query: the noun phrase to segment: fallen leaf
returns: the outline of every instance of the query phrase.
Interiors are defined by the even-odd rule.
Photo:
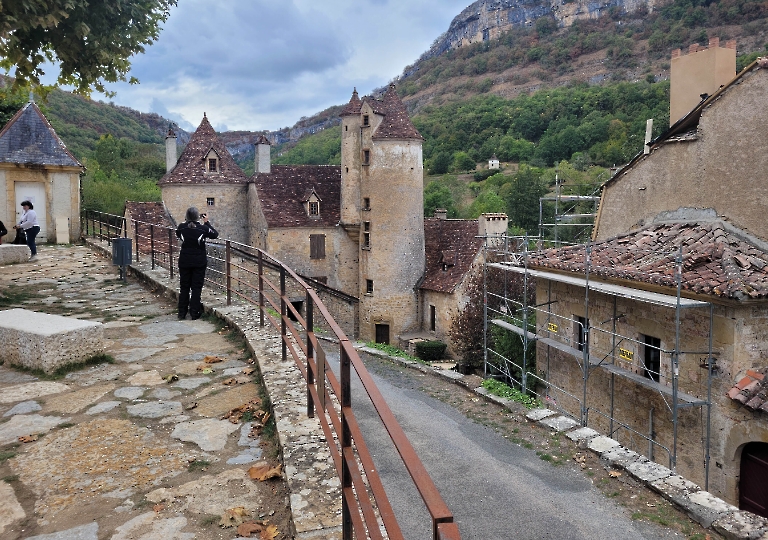
[[[260,539],[263,540],[273,540],[278,537],[279,532],[276,525],[272,524],[268,524],[265,529],[261,530]]]
[[[281,477],[282,470],[282,466],[280,463],[275,467],[271,467],[266,463],[262,463],[253,466],[247,471],[251,479],[255,480],[264,481],[271,478],[277,478]]]
[[[242,370],[242,373],[246,375],[250,375],[255,372],[255,368],[249,367],[247,367]]]
[[[202,360],[207,364],[209,364],[223,362],[223,359],[219,357],[215,356],[207,356]]]
[[[202,370],[202,374],[210,374],[214,372],[214,370],[210,368],[207,368]]]
[[[229,378],[231,379],[224,380],[222,384],[227,385],[236,385],[238,382],[236,378]]]
[[[254,533],[260,533],[264,530],[263,526],[255,522],[251,521],[242,524],[238,526],[237,531],[238,536],[245,537],[250,537]]]
[[[185,408],[186,410],[190,410],[195,409],[198,405],[197,401],[192,403],[188,404]]]
[[[33,442],[38,440],[38,435],[29,435],[25,436],[22,436],[18,437],[18,440],[23,443]]]
[[[621,472],[613,470],[609,470],[611,471],[608,471],[609,476],[616,478],[620,476],[621,476]]]
[[[173,374],[172,374],[165,377],[164,376],[164,380],[168,383],[174,382],[179,380],[179,378],[177,375]]]
[[[219,525],[222,527],[235,527],[240,525],[246,521],[246,519],[250,517],[250,513],[243,507],[241,506],[225,510],[221,517]]]
[[[164,510],[165,506],[162,504],[157,504],[153,506],[153,511],[156,513],[158,513]]]

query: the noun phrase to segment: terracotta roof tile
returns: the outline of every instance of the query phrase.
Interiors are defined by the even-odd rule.
[[[126,201],[125,208],[126,217],[138,221],[139,248],[142,253],[150,253],[152,249],[151,240],[151,235],[154,234],[155,241],[167,242],[168,234],[165,230],[167,228],[175,228],[176,226],[167,210],[162,202],[134,202]],[[136,225],[132,223],[129,227],[131,236],[136,233]],[[153,231],[151,225],[156,225]]]
[[[450,293],[461,283],[482,247],[483,239],[478,237],[478,222],[474,220],[462,220],[431,218],[424,219],[426,266],[425,278],[420,289]]]
[[[749,369],[746,376],[740,379],[736,385],[729,389],[727,396],[732,400],[743,405],[749,409],[755,411],[760,410],[768,412],[768,379],[765,378],[765,374],[768,373],[768,367],[756,369]]]
[[[34,102],[29,102],[16,113],[0,132],[0,162],[19,164],[83,167],[81,163],[71,154],[41,111]]]
[[[348,104],[344,107],[340,113],[340,117],[360,114],[363,101],[359,97],[356,87],[353,91],[352,96]]]
[[[679,247],[683,246],[682,290],[689,292],[739,300],[768,298],[768,253],[746,234],[720,221],[713,222],[669,223],[653,224],[642,229],[592,244],[590,276],[609,279],[619,279],[675,288],[676,258]],[[533,253],[528,258],[529,266],[571,272],[584,273],[585,246],[581,245],[546,250]],[[740,264],[746,259],[750,265]]]
[[[202,121],[179,158],[175,167],[158,181],[160,185],[173,183],[183,184],[224,183],[247,183],[247,177],[236,163],[210,124],[205,115]],[[205,159],[210,150],[214,150],[219,160],[219,172],[207,173]]]
[[[384,117],[381,123],[372,136],[373,139],[385,139],[389,138],[400,139],[424,139],[420,134],[411,121],[405,106],[397,94],[394,85],[391,85],[383,97],[381,103],[384,107],[383,113]]]
[[[341,172],[340,166],[314,165],[271,165],[271,173],[256,173],[249,180],[255,183],[261,207],[269,227],[300,227],[337,226],[340,220]],[[313,190],[321,201],[319,218],[309,218],[304,203]]]

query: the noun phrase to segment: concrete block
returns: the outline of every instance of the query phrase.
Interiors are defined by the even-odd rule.
[[[673,474],[671,470],[661,465],[643,458],[642,460],[635,461],[626,465],[625,469],[633,476],[639,480],[648,484],[657,480],[671,476]]]
[[[556,412],[548,409],[533,409],[526,414],[526,419],[537,422],[543,419],[557,414]]]
[[[667,499],[676,503],[683,498],[687,498],[693,493],[701,491],[701,487],[679,475],[674,474],[668,477],[657,480],[650,483],[650,487],[658,492]]]
[[[10,244],[2,244],[0,247],[0,266],[10,264],[25,262],[29,259],[31,253],[29,249],[26,245]]]
[[[761,539],[768,531],[768,520],[751,512],[739,511],[727,514],[716,520],[712,525],[713,528],[729,540],[751,540]]]
[[[570,417],[562,416],[558,416],[556,417],[549,417],[544,419],[540,421],[540,425],[541,424],[559,432],[566,431],[575,427],[580,424]]]
[[[593,451],[601,455],[620,445],[617,441],[605,436],[599,436],[591,439],[588,444],[588,448]]]
[[[30,369],[39,369],[47,373],[55,372],[60,367],[81,362],[104,351],[104,336],[103,327],[100,323],[20,309],[0,310],[0,342],[3,346],[0,350],[0,359],[11,365],[21,366]]]
[[[613,467],[620,468],[626,468],[631,464],[640,461],[649,461],[645,457],[633,451],[622,446],[617,446],[600,455],[602,459],[608,461]]]
[[[576,442],[586,441],[593,438],[598,436],[599,432],[587,427],[583,427],[569,432],[566,435],[568,438]]]
[[[698,491],[685,495],[675,496],[672,500],[677,504],[693,519],[705,527],[711,527],[713,522],[731,513],[738,511],[736,507],[730,505],[718,498],[705,491]]]

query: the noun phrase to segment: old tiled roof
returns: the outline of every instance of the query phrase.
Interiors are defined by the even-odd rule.
[[[424,139],[420,134],[411,121],[406,108],[397,94],[394,85],[391,85],[383,97],[381,103],[384,107],[384,118],[372,136],[373,139]]]
[[[768,253],[759,240],[752,239],[745,233],[721,221],[681,223],[659,223],[597,243],[592,244],[590,276],[602,278],[626,280],[667,287],[676,287],[676,258],[679,247],[683,246],[682,290],[694,293],[738,300],[761,299],[768,298]],[[535,252],[529,256],[529,266],[584,274],[585,268],[585,245],[580,245]]]
[[[165,227],[174,227],[176,226],[162,202],[137,202],[125,201],[126,212],[130,214],[130,219],[145,223]]]
[[[83,167],[81,163],[69,152],[48,121],[34,102],[29,102],[19,110],[0,132],[0,162],[7,163],[37,165],[55,165],[60,166]]]
[[[425,278],[420,289],[449,293],[453,291],[462,281],[470,269],[472,264],[482,247],[483,239],[478,237],[478,222],[474,220],[462,220],[431,218],[424,219],[426,265]]]
[[[317,165],[271,165],[271,173],[256,173],[249,179],[256,184],[260,205],[269,227],[291,227],[304,226],[308,227],[327,226],[335,226],[340,222],[341,171],[339,166]],[[306,195],[314,190],[321,202],[319,218],[309,218],[304,203],[307,199]]]
[[[158,185],[174,183],[183,184],[222,183],[247,183],[247,177],[236,163],[213,129],[205,114],[202,122],[193,135],[178,160],[176,166],[159,180]],[[207,173],[205,159],[211,149],[215,151],[219,159],[219,173]]]
[[[747,370],[746,375],[740,380],[727,392],[727,396],[731,399],[754,411],[763,411],[768,412],[768,380],[765,376],[768,372],[768,368],[762,368],[755,370]]]
[[[362,105],[362,101],[359,97],[356,87],[353,91],[353,94],[348,104],[344,107],[340,113],[340,117],[360,114]]]

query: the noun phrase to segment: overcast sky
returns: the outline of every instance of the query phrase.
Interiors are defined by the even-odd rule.
[[[471,0],[195,0],[179,0],[157,41],[142,55],[134,57],[131,74],[141,81],[140,85],[117,84],[108,87],[118,93],[111,101],[145,112],[155,112],[176,121],[185,129],[198,126],[205,111],[216,130],[273,130],[294,125],[302,116],[310,116],[330,106],[348,103],[355,86],[362,96],[388,83],[427,50],[437,37],[447,30],[453,18],[470,4]],[[107,99],[94,93],[93,99]]]

